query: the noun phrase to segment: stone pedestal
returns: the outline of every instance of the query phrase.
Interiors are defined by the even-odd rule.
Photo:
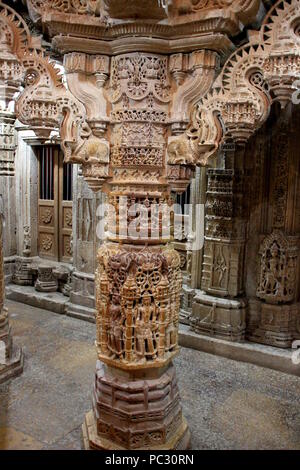
[[[180,313],[180,321],[181,323],[189,325],[190,323],[190,318],[192,314],[193,302],[195,294],[195,289],[193,289],[186,285],[183,285],[182,292],[182,299]]]
[[[35,288],[37,291],[44,292],[56,292],[58,289],[58,282],[57,278],[54,277],[53,272],[53,266],[39,265],[38,268],[38,276],[37,280],[35,284]]]
[[[257,323],[250,323],[247,329],[247,333],[246,338],[251,341],[258,343],[270,345],[285,348],[291,348],[294,340],[300,336],[299,324],[300,310],[300,304],[280,305],[274,305],[256,301],[251,303],[251,314],[250,319],[254,317],[258,319]]]
[[[155,450],[188,449],[190,441],[190,433],[182,413],[174,366],[156,369],[145,375],[145,370],[137,370],[133,372],[125,372],[102,364],[98,360],[96,372],[93,400],[93,410],[87,414],[83,426],[84,445],[86,449],[109,450],[143,450],[150,449]]]
[[[33,266],[37,258],[29,257],[25,257],[17,256],[15,259],[15,271],[13,277],[13,283],[18,285],[29,286],[33,285],[34,281],[34,277]]]
[[[246,316],[247,304],[246,300],[240,299],[229,299],[214,297],[202,291],[200,291],[195,295],[192,310],[192,314],[190,318],[190,323],[192,330],[198,333],[212,336],[233,341],[240,341],[244,339],[246,324]]]

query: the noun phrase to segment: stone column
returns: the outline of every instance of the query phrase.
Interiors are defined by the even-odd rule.
[[[181,286],[180,256],[173,248],[171,192],[185,192],[196,164],[202,164],[190,150],[188,141],[177,137],[188,124],[191,107],[210,87],[214,79],[218,58],[217,53],[206,50],[195,50],[198,46],[189,45],[182,53],[171,55],[178,47],[163,49],[151,40],[151,47],[133,46],[149,52],[132,52],[132,42],[122,44],[121,52],[111,48],[89,55],[90,47],[80,49],[83,53],[71,51],[78,50],[73,41],[65,58],[68,88],[64,89],[45,57],[39,54],[34,55],[35,67],[43,67],[43,75],[31,73],[32,54],[23,61],[28,70],[25,79],[27,87],[17,103],[21,122],[35,122],[40,115],[41,102],[49,111],[42,124],[44,132],[54,120],[61,125],[61,142],[66,162],[82,164],[82,174],[92,190],[105,192],[108,205],[106,239],[98,251],[96,278],[96,314],[98,362],[93,397],[93,410],[87,414],[83,427],[85,447],[95,449],[185,449],[189,446],[190,434],[181,409],[175,371],[171,362],[178,352],[178,328]]]
[[[197,289],[200,288],[201,276],[201,269],[203,254],[204,230],[204,208],[206,196],[206,167],[196,168],[195,175],[191,183],[190,209],[189,218],[189,233],[187,237],[186,272],[186,283],[183,283],[182,294],[182,300],[180,314],[180,322],[189,325],[192,312],[192,308],[195,294]]]
[[[16,205],[15,209],[17,216],[17,246],[16,255],[14,258],[15,263],[12,281],[18,285],[30,286],[34,284],[34,278],[32,268],[33,264],[37,263],[38,257],[38,209],[38,162],[32,145],[36,145],[41,143],[40,139],[27,126],[23,126],[17,121],[16,127],[17,133],[16,166],[16,187],[20,189],[15,194]]]
[[[243,148],[236,152],[228,149],[225,161],[225,168],[207,169],[207,187],[205,213],[205,240],[202,267],[201,289],[194,298],[193,309],[190,322],[193,330],[202,334],[210,335],[231,341],[239,341],[244,339],[246,324],[246,302],[243,296],[244,289],[243,280],[246,223],[244,219],[243,198],[243,171],[239,169],[235,163],[236,154],[243,153]]]
[[[67,313],[68,315],[94,322],[95,320],[95,275],[97,253],[97,249],[101,242],[97,236],[97,209],[103,198],[103,194],[99,192],[95,194],[88,186],[82,175],[82,169],[77,165],[75,165],[73,175],[73,244],[72,248],[73,254],[73,261],[72,284],[70,295],[70,302],[67,307]]]
[[[109,173],[104,172],[104,163],[100,172],[107,181],[102,185],[108,201],[107,238],[98,251],[96,279],[96,312],[98,361],[93,398],[93,410],[87,414],[83,428],[85,447],[95,449],[186,449],[189,445],[190,434],[181,409],[175,371],[171,361],[178,352],[178,322],[181,284],[180,257],[170,244],[171,238],[167,213],[170,207],[173,172],[181,168],[182,184],[189,184],[182,164],[166,165],[167,129],[167,117],[171,99],[167,56],[157,54],[131,53],[111,58],[110,79],[107,94],[111,106],[109,146],[110,150]],[[83,166],[83,173],[89,181],[89,174],[95,175],[95,166],[93,171]]]
[[[16,191],[15,168],[15,153],[17,144],[16,139],[15,123],[16,117],[14,110],[14,106],[12,101],[13,95],[17,88],[17,84],[11,89],[5,85],[1,86],[1,75],[0,78],[0,99],[2,103],[0,106],[0,197],[3,202],[3,242],[6,261],[5,266],[5,276],[8,280],[12,277],[13,269],[13,258],[16,252],[16,242],[17,244],[16,227],[17,222],[16,213]]]
[[[15,184],[15,160],[16,140],[14,127],[16,118],[14,106],[14,97],[16,92],[18,92],[22,77],[22,69],[19,64],[17,59],[13,53],[14,43],[13,35],[6,23],[6,17],[1,15],[0,24],[0,383],[8,379],[21,373],[23,369],[23,358],[22,351],[18,349],[13,349],[11,333],[9,323],[7,310],[4,306],[4,276],[3,253],[3,238],[5,245],[5,253],[9,257],[15,254],[16,250],[16,237]],[[5,226],[4,228],[3,219],[5,220]]]
[[[21,350],[13,347],[10,324],[9,326],[8,312],[4,305],[4,284],[3,261],[3,251],[2,238],[3,230],[2,215],[0,212],[0,383],[1,383],[8,379],[19,375],[23,370],[23,354]]]

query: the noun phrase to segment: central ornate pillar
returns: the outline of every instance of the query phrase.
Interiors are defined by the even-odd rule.
[[[105,163],[99,165],[103,178],[110,179],[102,186],[107,195],[108,213],[106,241],[98,251],[98,266],[96,276],[97,332],[97,347],[99,359],[97,366],[93,399],[93,409],[86,417],[83,429],[86,448],[103,449],[157,449],[188,448],[190,435],[185,419],[182,415],[175,370],[171,362],[178,352],[178,322],[181,282],[180,257],[169,243],[171,239],[170,222],[172,217],[167,218],[172,203],[166,162],[167,130],[167,117],[171,99],[167,57],[154,54],[132,53],[111,58],[110,81],[107,91],[107,98],[111,107],[110,122],[110,161],[105,172]],[[84,168],[85,176],[89,168]]]
[[[52,46],[64,55],[68,85],[67,89],[40,50],[28,50],[22,60],[26,71],[25,90],[18,102],[18,115],[21,122],[36,126],[36,131],[45,133],[55,124],[59,129],[66,162],[81,164],[83,177],[95,192],[103,190],[108,206],[97,215],[107,214],[104,226],[105,240],[98,252],[96,279],[96,312],[98,361],[93,398],[93,409],[86,417],[83,427],[85,447],[96,449],[184,449],[188,447],[190,435],[181,410],[175,372],[172,362],[178,351],[178,323],[181,284],[180,257],[172,245],[172,192],[185,192],[196,165],[207,165],[208,158],[199,158],[199,149],[205,141],[205,154],[216,150],[215,141],[222,133],[219,125],[212,133],[207,125],[199,139],[198,109],[191,119],[191,111],[200,98],[211,88],[218,66],[218,55],[226,54],[233,46],[228,36],[238,33],[245,17],[256,17],[259,1],[252,0],[246,9],[239,6],[234,14],[227,15],[219,8],[207,16],[206,5],[181,9],[178,2],[168,2],[168,9],[155,0],[146,0],[142,2],[106,0],[96,6],[89,2],[77,12],[70,4],[50,2],[43,9],[38,2],[27,2],[32,20],[41,22],[52,39]],[[212,17],[223,21],[210,21]]]
[[[177,138],[187,126],[188,107],[200,92],[206,90],[212,82],[217,64],[217,53],[208,51],[196,51],[190,54],[166,55],[140,52],[121,54],[113,57],[80,53],[66,53],[64,62],[68,86],[74,98],[85,105],[87,121],[79,124],[77,134],[70,125],[73,121],[67,112],[62,128],[62,143],[66,161],[82,163],[82,174],[95,193],[101,189],[106,195],[106,203],[99,206],[97,213],[101,218],[106,214],[105,223],[97,227],[99,238],[105,240],[98,251],[96,278],[96,313],[98,361],[93,396],[93,409],[86,417],[83,427],[85,447],[96,449],[184,449],[189,446],[190,434],[182,413],[175,371],[171,361],[178,352],[178,328],[181,286],[180,256],[173,247],[173,199],[171,193],[184,191],[189,183],[194,165],[193,161],[185,158],[186,145]]]

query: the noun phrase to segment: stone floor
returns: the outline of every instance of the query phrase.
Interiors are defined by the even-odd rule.
[[[23,375],[0,386],[0,449],[81,449],[81,425],[85,413],[90,409],[90,395],[96,358],[94,346],[95,325],[25,305],[8,301],[15,342],[23,346],[25,354],[25,367]],[[197,351],[183,348],[176,362],[184,412],[191,428],[193,449],[300,449],[300,378],[248,364],[238,362]]]

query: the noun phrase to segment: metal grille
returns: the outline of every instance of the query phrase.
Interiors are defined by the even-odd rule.
[[[176,205],[177,203],[180,207],[181,205],[181,214],[183,214],[187,215],[188,213],[188,205],[190,202],[190,185],[189,185],[184,193],[176,195]]]
[[[66,201],[72,201],[72,195],[73,191],[72,188],[73,168],[72,164],[64,164],[63,167],[63,200]],[[61,155],[59,155],[59,158],[61,158]]]
[[[42,146],[36,148],[36,153],[38,154],[40,167],[40,199],[45,200],[54,200],[54,150],[53,146]]]

